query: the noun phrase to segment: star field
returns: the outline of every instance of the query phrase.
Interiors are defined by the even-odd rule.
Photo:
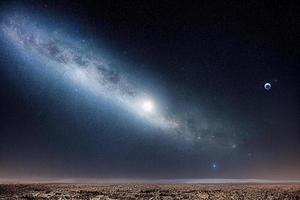
[[[205,178],[299,178],[300,160],[299,112],[298,61],[297,10],[291,3],[268,6],[257,3],[204,4],[197,6],[186,2],[182,5],[169,3],[117,2],[87,2],[67,1],[61,2],[24,0],[1,4],[0,38],[1,60],[0,82],[1,88],[0,177],[26,176],[81,177]]]

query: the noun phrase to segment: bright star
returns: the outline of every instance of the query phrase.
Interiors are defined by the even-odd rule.
[[[215,163],[213,163],[212,166],[213,169],[216,169],[217,168],[217,164]]]
[[[143,102],[142,107],[142,108],[145,112],[149,113],[153,112],[154,108],[154,105],[152,101],[148,100],[147,100]]]

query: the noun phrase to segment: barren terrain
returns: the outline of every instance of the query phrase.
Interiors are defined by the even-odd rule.
[[[300,184],[283,184],[279,185],[275,184],[213,184],[209,185],[201,184],[61,184],[63,183],[56,184],[53,183],[49,184],[0,184],[0,199],[52,199],[124,199],[257,199],[277,199],[300,200]]]

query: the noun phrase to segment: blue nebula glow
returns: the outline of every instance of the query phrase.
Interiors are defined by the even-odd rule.
[[[93,102],[99,102],[99,105],[105,106],[108,103],[115,113],[125,112],[130,114],[133,118],[162,133],[178,138],[182,141],[197,141],[197,145],[212,145],[215,147],[228,147],[228,144],[224,141],[228,140],[225,134],[232,133],[223,126],[223,121],[210,121],[205,118],[203,112],[199,107],[199,103],[192,100],[181,102],[181,106],[170,110],[163,108],[167,106],[165,101],[162,105],[161,97],[159,95],[163,93],[157,89],[156,94],[152,94],[149,89],[151,87],[147,81],[145,75],[139,76],[133,73],[129,73],[128,68],[112,65],[110,58],[91,46],[82,36],[73,36],[69,34],[67,28],[62,28],[53,21],[49,22],[42,17],[42,13],[34,16],[30,15],[26,12],[8,12],[1,22],[0,26],[1,34],[1,38],[6,44],[16,58],[23,58],[28,73],[33,75],[32,70],[38,68],[43,70],[43,77],[52,76],[60,82],[64,83],[77,91],[82,91],[89,96],[94,97]],[[179,101],[174,96],[174,102]],[[121,65],[127,65],[125,62]],[[214,136],[217,131],[218,135]],[[232,137],[228,137],[232,141]]]
[[[25,56],[31,57],[44,64],[44,67],[50,67],[57,73],[63,74],[65,79],[72,82],[77,87],[81,87],[99,97],[99,100],[105,100],[117,105],[121,106],[128,111],[155,126],[167,130],[178,128],[177,121],[164,115],[157,109],[156,102],[144,91],[128,80],[124,71],[111,67],[104,57],[100,54],[96,52],[88,50],[79,45],[71,38],[65,39],[65,35],[61,34],[57,31],[46,30],[39,25],[34,18],[32,19],[27,16],[17,15],[10,15],[2,22],[1,27],[4,37],[17,49],[19,53]]]

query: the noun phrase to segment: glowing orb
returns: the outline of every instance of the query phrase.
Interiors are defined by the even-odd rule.
[[[270,90],[271,88],[271,84],[269,83],[265,83],[264,87],[266,90]]]
[[[146,100],[148,101],[145,101],[142,103],[142,107],[143,111],[147,112],[148,113],[149,113],[153,112],[154,108],[154,105],[152,101]]]

